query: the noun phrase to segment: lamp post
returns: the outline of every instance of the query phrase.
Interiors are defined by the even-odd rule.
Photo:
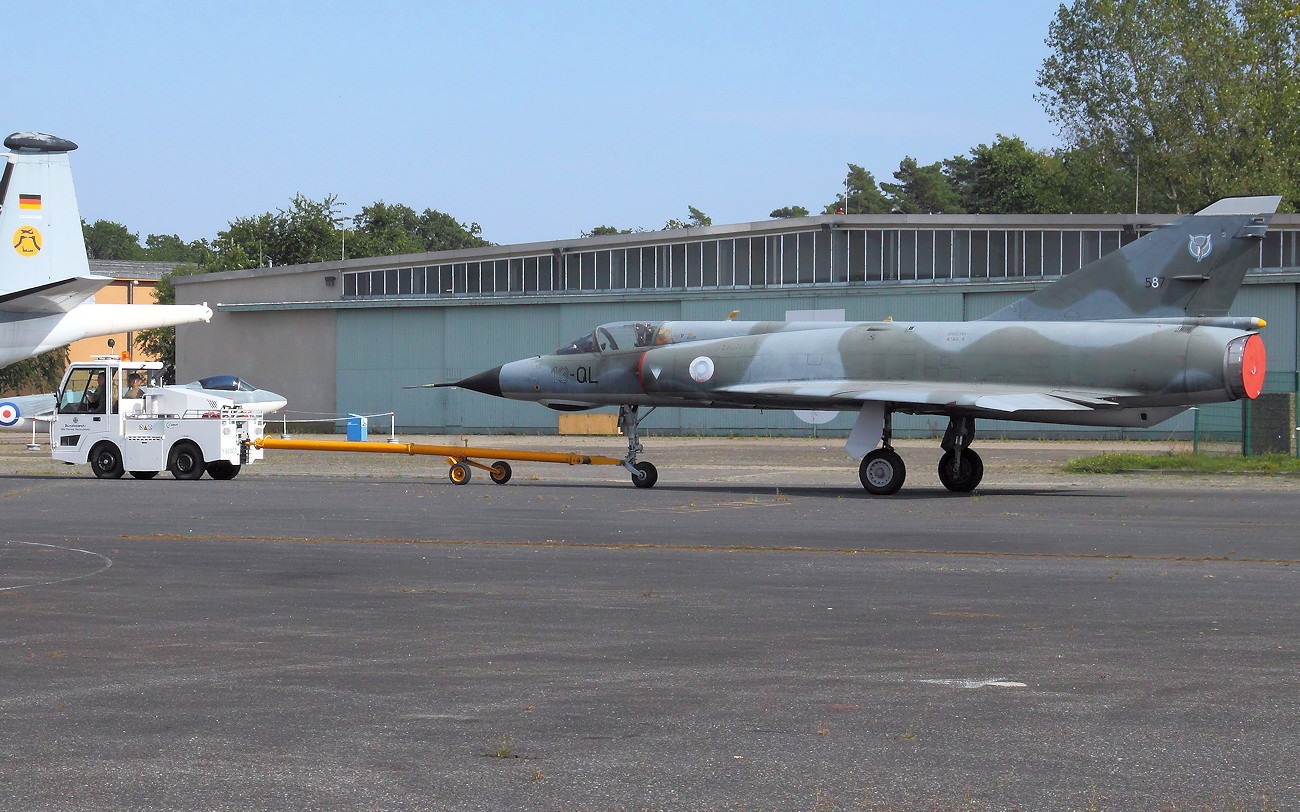
[[[127,287],[127,304],[134,304],[133,297],[134,288],[139,284],[139,280],[131,279]],[[129,360],[134,360],[134,331],[127,331],[127,337]]]

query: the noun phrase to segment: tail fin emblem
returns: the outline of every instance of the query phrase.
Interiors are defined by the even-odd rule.
[[[1206,234],[1201,235],[1190,235],[1189,238],[1188,250],[1189,254],[1199,262],[1210,255],[1213,249],[1212,235]]]
[[[13,245],[15,250],[22,256],[35,256],[41,249],[41,234],[36,228],[25,226],[16,230],[13,236],[14,241]]]

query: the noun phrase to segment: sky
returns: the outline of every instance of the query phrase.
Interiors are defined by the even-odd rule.
[[[36,130],[71,139],[81,146],[71,157],[83,219],[118,221],[136,233],[211,239],[233,219],[286,208],[297,193],[316,200],[335,194],[349,217],[374,201],[433,209],[481,226],[483,238],[502,244],[574,238],[599,225],[656,230],[694,205],[720,224],[764,220],[772,209],[799,204],[817,214],[841,190],[848,163],[860,164],[887,182],[905,155],[930,164],[1011,134],[1042,150],[1060,145],[1055,127],[1033,95],[1057,3],[1046,0],[926,0],[619,2],[206,2],[88,2],[63,0],[7,16],[13,72],[4,132]]]

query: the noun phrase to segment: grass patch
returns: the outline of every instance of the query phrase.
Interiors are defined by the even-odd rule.
[[[1075,459],[1065,465],[1064,470],[1071,473],[1113,474],[1144,470],[1184,471],[1209,474],[1218,473],[1290,474],[1300,473],[1300,458],[1282,454],[1275,454],[1245,457],[1241,456],[1219,456],[1165,453],[1158,455],[1127,453],[1103,453],[1103,454]]]

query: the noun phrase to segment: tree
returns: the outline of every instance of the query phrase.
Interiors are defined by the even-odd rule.
[[[908,156],[903,159],[894,175],[896,183],[882,183],[881,188],[892,202],[894,211],[907,214],[926,213],[964,213],[957,194],[949,179],[943,172],[941,163],[937,162],[927,166],[919,166],[914,158]]]
[[[776,209],[769,213],[769,217],[778,219],[782,219],[796,217],[805,217],[809,215],[809,210],[804,207],[795,205],[797,206],[787,206]]]
[[[1282,193],[1292,209],[1300,200],[1300,22],[1293,0],[1078,0],[1059,9],[1046,40],[1052,51],[1038,74],[1039,100],[1059,125],[1070,149],[1102,157],[1129,174],[1129,199],[1137,192],[1140,207],[1157,211],[1193,211],[1225,195]]]
[[[209,249],[204,241],[195,241],[187,244],[176,235],[163,235],[149,234],[145,241],[144,254],[146,260],[153,261],[180,263],[198,263],[204,260]]]
[[[845,182],[845,192],[838,195],[836,201],[826,206],[824,210],[824,214],[884,214],[892,211],[892,205],[888,198],[882,193],[872,173],[859,166],[849,163]]]
[[[584,238],[635,233],[642,229],[618,229],[617,227],[606,225],[600,225],[588,231],[584,231],[580,232],[580,236]]]
[[[676,219],[671,219],[664,224],[664,230],[677,229],[708,226],[712,225],[712,219],[700,210],[693,206],[688,205],[688,220],[684,221]]]
[[[53,391],[61,381],[65,369],[69,362],[69,350],[66,345],[40,355],[12,363],[0,369],[0,392],[9,393],[26,391]]]
[[[480,237],[481,229],[477,223],[463,224],[443,212],[427,209],[421,215],[403,204],[388,204],[380,201],[363,208],[352,220],[355,237],[349,246],[348,256],[388,256],[400,254],[486,246],[490,243]]]
[[[1059,213],[1065,211],[1062,190],[1064,179],[1060,157],[1054,154],[1030,149],[1021,138],[998,135],[993,145],[981,144],[970,151],[970,159],[960,155],[943,162],[944,171],[957,194],[960,206],[969,213],[1013,214],[1028,213]]]
[[[88,258],[92,260],[144,260],[144,249],[141,248],[138,235],[131,232],[122,224],[101,219],[90,225],[82,221],[84,239]]]

